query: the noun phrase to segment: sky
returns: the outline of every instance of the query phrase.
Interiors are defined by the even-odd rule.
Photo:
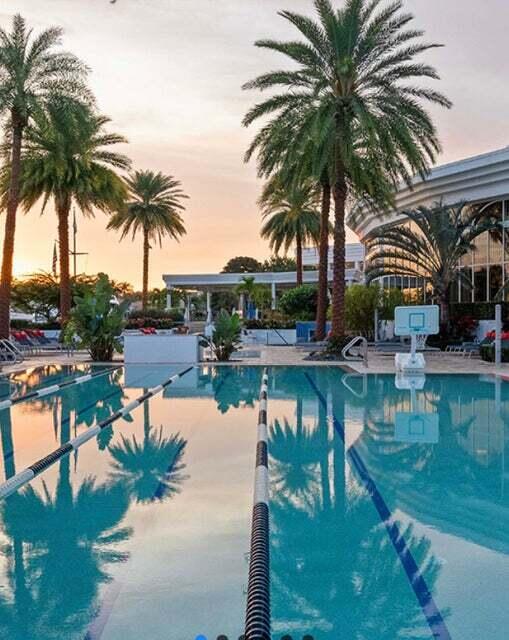
[[[161,171],[179,178],[189,198],[184,216],[188,234],[178,243],[170,239],[151,252],[150,286],[162,286],[161,274],[218,272],[230,257],[248,254],[263,260],[270,254],[266,242],[259,238],[260,216],[256,203],[261,187],[254,164],[245,164],[242,157],[256,129],[241,127],[242,116],[259,97],[255,92],[242,91],[240,85],[259,74],[285,64],[281,56],[252,46],[256,38],[291,38],[294,32],[276,12],[285,8],[311,14],[312,0],[118,0],[113,4],[108,0],[0,0],[0,27],[8,27],[13,13],[20,12],[36,31],[54,24],[64,28],[64,46],[85,61],[91,70],[90,79],[100,110],[112,118],[111,130],[125,135],[130,143],[121,149],[131,157],[135,168]],[[425,30],[427,39],[446,45],[427,54],[424,59],[437,67],[442,81],[434,84],[455,103],[451,110],[432,109],[443,146],[439,164],[509,145],[509,57],[507,53],[507,26],[509,22],[509,3],[503,0],[406,0],[405,7],[415,15],[414,25]],[[112,277],[141,286],[141,239],[118,242],[118,234],[105,231],[106,217],[99,212],[93,220],[78,219],[78,250],[89,254],[78,259],[78,270],[90,273],[105,271]],[[50,269],[57,222],[51,209],[41,216],[38,208],[20,216],[16,234],[15,275]],[[0,242],[3,235],[3,218],[0,222]]]

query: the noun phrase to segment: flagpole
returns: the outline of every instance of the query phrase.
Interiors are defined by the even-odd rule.
[[[75,206],[73,209],[73,264],[74,278],[76,281],[77,271],[77,246],[76,244],[77,240],[76,235],[77,237],[76,211]]]

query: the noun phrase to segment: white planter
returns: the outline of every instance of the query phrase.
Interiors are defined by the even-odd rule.
[[[200,347],[199,346],[199,337],[196,335],[156,335],[128,334],[124,336],[124,360],[126,364],[148,364],[195,363],[199,362]]]
[[[296,329],[281,329],[277,330],[271,329],[251,329],[242,334],[242,339],[243,343],[248,345],[251,344],[270,345],[274,346],[287,345],[296,345]]]

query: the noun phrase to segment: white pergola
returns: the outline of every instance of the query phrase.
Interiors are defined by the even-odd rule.
[[[277,290],[296,287],[296,272],[259,272],[257,273],[230,273],[208,274],[164,274],[163,278],[167,291],[167,308],[172,308],[172,290],[177,289],[192,292],[202,292],[206,293],[207,309],[207,322],[211,322],[211,292],[233,290],[241,283],[245,277],[253,277],[255,283],[270,286],[272,297],[272,308],[276,309]],[[362,270],[354,269],[346,269],[345,278],[347,285],[360,282],[363,278]],[[314,284],[318,282],[318,270],[304,270],[303,275],[303,284]],[[239,311],[244,309],[244,296],[239,295]],[[189,320],[189,296],[186,305],[186,315]],[[332,281],[332,272],[329,270],[329,281]]]

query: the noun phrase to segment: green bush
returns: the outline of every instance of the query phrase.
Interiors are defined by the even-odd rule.
[[[295,329],[296,321],[278,311],[271,311],[265,313],[263,317],[257,320],[256,319],[244,320],[244,327],[247,329]]]
[[[316,286],[312,285],[303,285],[286,291],[282,294],[279,300],[279,309],[286,315],[295,320],[300,320],[305,321],[314,320],[316,313],[318,292]]]
[[[62,327],[58,321],[46,322],[32,322],[25,320],[11,320],[10,325],[11,329],[31,329],[54,330],[58,330]]]
[[[482,360],[488,362],[495,362],[495,346],[493,342],[480,345],[480,355]],[[509,362],[509,341],[503,340],[501,346],[501,359],[503,363]]]
[[[92,290],[85,291],[83,296],[75,296],[75,305],[71,311],[70,319],[64,330],[64,341],[68,344],[72,344],[76,333],[80,339],[83,347],[87,348],[93,360],[107,362],[112,360],[114,351],[122,352],[122,345],[118,339],[124,326],[124,316],[128,303],[127,301],[120,304],[113,304],[114,288],[105,274],[101,274]]]
[[[171,329],[183,323],[184,319],[182,311],[177,308],[166,310],[155,308],[149,308],[145,310],[134,310],[129,313],[126,324],[126,329],[138,329],[148,327],[153,327],[157,329]]]
[[[451,304],[450,309],[451,320],[453,321],[458,318],[469,316],[477,320],[491,320],[495,318],[495,307],[497,303],[493,302],[478,302],[474,303],[455,303]],[[505,321],[509,320],[509,303],[505,302],[500,304],[502,305],[502,319]]]
[[[221,311],[215,321],[214,325],[214,329],[211,341],[213,350],[218,361],[228,361],[233,353],[241,345],[241,333],[242,323],[240,317],[236,314],[230,315],[225,311]]]
[[[381,292],[378,285],[364,285],[357,284],[347,287],[345,294],[345,320],[348,331],[368,337],[372,337],[374,332],[374,322],[375,310],[379,308],[381,304]]]

